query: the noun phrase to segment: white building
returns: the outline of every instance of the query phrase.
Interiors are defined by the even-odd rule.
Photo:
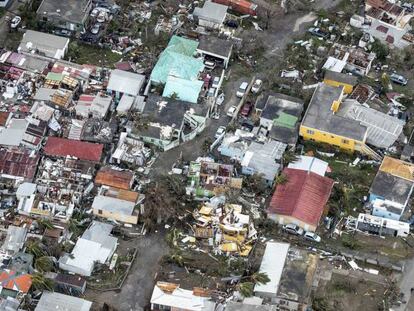
[[[216,3],[210,1],[206,1],[203,7],[196,7],[194,10],[193,15],[198,18],[198,24],[203,27],[211,28],[216,29],[220,28],[223,24],[225,20],[227,12],[228,7],[224,5]]]
[[[259,272],[266,273],[270,280],[267,284],[255,284],[254,291],[255,295],[265,299],[276,299],[280,281],[287,257],[290,245],[286,243],[267,242],[265,252],[263,256]]]
[[[367,214],[360,213],[357,220],[356,225],[356,229],[373,234],[381,236],[389,235],[390,236],[407,237],[410,231],[410,227],[409,223],[399,221],[380,217]]]
[[[24,34],[21,42],[18,48],[18,52],[23,52],[36,54],[57,59],[63,59],[68,49],[70,39],[50,34],[31,30],[27,30]]]
[[[89,228],[84,233],[81,238],[79,238],[71,254],[64,254],[59,260],[59,265],[60,269],[70,272],[86,276],[91,276],[96,262],[104,264],[110,260],[116,249],[117,245],[117,238],[113,237],[110,233],[112,230],[113,226],[111,225],[95,221],[93,221]]]

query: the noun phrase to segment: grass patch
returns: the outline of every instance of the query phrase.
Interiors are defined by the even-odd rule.
[[[6,49],[11,50],[17,50],[18,47],[21,41],[23,34],[23,33],[15,31],[16,32],[11,32],[7,34],[6,39],[2,42],[0,42],[0,46],[1,46]]]
[[[73,42],[69,46],[67,55],[67,59],[69,59],[73,62],[80,64],[88,64],[100,66],[105,67],[109,67],[113,68],[115,63],[119,62],[122,58],[122,55],[117,54],[108,49],[106,49],[95,46]]]

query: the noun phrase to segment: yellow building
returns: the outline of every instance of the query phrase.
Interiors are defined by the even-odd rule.
[[[342,87],[344,88],[343,93],[348,94],[352,93],[353,89],[357,83],[358,82],[358,78],[352,75],[340,73],[332,71],[327,70],[325,73],[324,79],[323,83],[336,87]]]
[[[300,127],[300,135],[306,140],[311,140],[317,142],[326,143],[346,151],[352,152],[357,151],[370,156],[378,159],[378,155],[366,145],[366,141],[368,130],[366,126],[362,125],[359,121],[339,116],[337,113],[340,108],[344,93],[344,86],[337,87],[322,83],[316,89],[310,102]]]

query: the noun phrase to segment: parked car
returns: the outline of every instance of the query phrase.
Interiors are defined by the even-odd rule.
[[[227,116],[232,117],[234,116],[237,110],[237,107],[236,106],[232,106],[228,109],[227,114]]]
[[[309,231],[307,231],[304,235],[305,239],[316,242],[320,243],[319,242],[321,241],[321,237],[316,234],[316,233]]]
[[[406,78],[401,75],[394,73],[390,75],[390,80],[393,82],[404,86],[407,85],[408,81]]]
[[[64,29],[57,29],[52,32],[56,35],[70,38],[72,36],[72,32],[68,30]]]
[[[241,110],[240,114],[245,117],[248,117],[251,111],[253,106],[251,102],[246,102],[241,109]]]
[[[252,92],[254,93],[258,93],[260,90],[262,86],[262,80],[258,79],[257,78],[253,86],[252,87]]]
[[[225,22],[225,25],[231,28],[238,28],[239,25],[237,21],[235,20],[229,20]]]
[[[242,82],[238,89],[236,93],[236,96],[240,98],[243,97],[246,92],[248,85],[248,83],[246,82]]]
[[[100,11],[96,8],[95,8],[91,11],[90,16],[96,18],[94,17],[98,17],[96,16],[98,15]]]
[[[217,88],[218,88],[220,80],[220,77],[214,77],[212,84],[212,87]]]
[[[219,138],[224,132],[225,134],[226,128],[225,126],[220,126],[217,130],[215,134],[215,139]]]
[[[288,233],[296,235],[302,235],[304,232],[304,230],[298,226],[294,224],[288,224],[284,226],[283,225],[283,230]]]
[[[207,96],[210,97],[214,97],[215,95],[216,89],[212,87],[210,88],[209,89],[207,93]]]
[[[19,25],[21,22],[21,17],[19,16],[15,16],[11,21],[10,25],[12,29],[16,29]]]
[[[328,38],[329,35],[330,34],[324,31],[319,28],[315,27],[312,27],[308,29],[308,32],[311,33],[311,34],[324,39]]]
[[[210,70],[212,70],[216,67],[216,63],[214,61],[207,60],[205,61],[204,62],[205,69],[206,68]]]
[[[216,100],[216,104],[220,106],[224,101],[225,97],[224,93],[220,93],[217,97]]]
[[[96,24],[91,28],[90,32],[93,34],[98,34],[100,30],[100,24]]]
[[[108,16],[107,12],[101,11],[100,11],[97,16],[96,20],[98,21],[96,22],[102,23],[106,22],[108,18]]]

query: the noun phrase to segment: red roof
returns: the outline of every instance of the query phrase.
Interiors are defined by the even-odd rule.
[[[32,283],[31,275],[27,274],[22,274],[18,275],[15,271],[13,271],[4,270],[0,272],[0,285],[4,288],[5,288],[16,291],[21,292],[27,293],[31,287]]]
[[[90,161],[99,162],[101,159],[103,148],[103,144],[97,144],[62,138],[54,137],[48,137],[47,143],[44,148],[44,153],[49,156],[64,157],[68,156],[75,157],[81,160],[85,160]]]
[[[268,210],[268,214],[275,214],[291,216],[310,225],[317,226],[323,212],[325,206],[329,198],[334,181],[327,177],[321,176],[311,172],[296,169],[286,168],[283,172],[287,177],[288,181],[284,184],[278,185],[271,200]]]
[[[32,180],[34,177],[39,159],[39,155],[35,153],[31,154],[31,150],[16,150],[0,149],[0,173],[12,176],[22,177],[26,180]]]

